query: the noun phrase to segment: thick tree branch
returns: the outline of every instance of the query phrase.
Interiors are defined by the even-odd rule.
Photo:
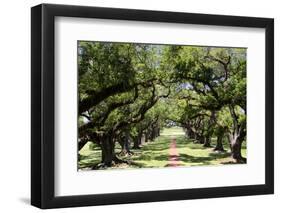
[[[206,57],[217,62],[223,66],[224,70],[224,81],[226,81],[227,80],[229,76],[229,72],[228,65],[230,64],[231,60],[231,56],[228,56],[227,61],[224,61],[220,59],[210,55],[206,56]]]
[[[79,114],[81,114],[86,111],[100,103],[100,102],[113,95],[130,91],[132,89],[136,86],[136,84],[126,85],[128,84],[123,82],[106,88],[100,91],[87,91],[88,97],[79,102]]]
[[[126,101],[120,102],[115,102],[110,104],[107,108],[106,112],[102,113],[98,118],[92,119],[91,118],[91,122],[87,122],[89,123],[83,125],[80,127],[79,128],[79,133],[84,131],[90,128],[92,128],[96,126],[100,126],[104,124],[110,113],[114,110],[120,107],[131,104],[138,98],[138,89],[139,88],[135,87],[135,94],[133,98]]]
[[[156,96],[156,91],[155,86],[153,86],[152,93],[151,97],[148,102],[141,106],[137,112],[132,118],[128,120],[124,120],[116,124],[113,128],[114,131],[117,131],[119,129],[124,128],[124,127],[134,123],[137,123],[144,119],[145,115],[145,114],[150,108],[154,106],[157,101],[158,101],[159,97]]]

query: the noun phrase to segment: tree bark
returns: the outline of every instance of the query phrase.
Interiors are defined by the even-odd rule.
[[[98,166],[94,168],[106,167],[111,167],[116,164],[123,163],[129,163],[128,161],[120,159],[116,156],[115,151],[115,140],[114,142],[113,137],[111,134],[107,134],[103,136],[102,135],[100,144],[102,152],[102,159],[101,164],[97,165]]]
[[[204,146],[205,141],[205,137],[203,135],[196,133],[195,135],[195,139],[197,142],[198,143],[203,144]]]
[[[204,138],[204,142],[203,147],[211,147],[211,141],[210,143],[211,140],[209,136],[205,137]]]
[[[148,139],[149,135],[148,130],[146,130],[145,135],[145,142],[148,142]]]
[[[102,88],[104,89],[100,91],[89,91],[87,92],[89,96],[89,97],[86,98],[79,102],[79,115],[92,107],[93,107],[97,105],[102,101],[109,97],[110,96],[120,93],[123,93],[129,91],[135,87],[137,85],[135,84],[129,85],[128,86],[126,82],[122,82],[120,83],[106,88]]]
[[[229,140],[231,152],[231,155],[235,162],[240,163],[244,163],[246,162],[246,158],[242,157],[241,152],[242,143],[246,135],[246,122],[239,123],[238,120],[238,118],[236,114],[235,109],[233,105],[229,105],[229,109],[232,117],[233,122],[233,126],[232,131],[229,135]]]
[[[124,156],[132,154],[132,152],[130,150],[130,137],[129,130],[125,130],[125,135],[122,137],[120,137],[120,141],[119,142],[121,146],[121,152],[118,154]]]
[[[104,166],[111,167],[116,156],[115,155],[115,142],[113,140],[112,136],[107,134],[108,135],[103,136],[102,139],[101,145],[102,153],[102,163]]]
[[[244,163],[246,162],[246,158],[242,157],[241,150],[243,139],[237,134],[233,134],[235,135],[230,135],[229,138],[230,147],[231,151],[231,156],[237,164],[238,163]]]
[[[133,149],[140,149],[141,147],[140,148],[141,143],[142,135],[143,134],[141,130],[135,138],[134,137],[134,142]]]
[[[187,122],[186,123],[184,127],[185,129],[185,133],[186,137],[188,137],[190,139],[195,139],[196,141],[197,137],[196,139],[196,134],[192,129],[190,122],[189,121]]]
[[[223,139],[225,134],[226,128],[222,126],[218,126],[216,129],[217,137],[217,143],[215,149],[214,147],[214,151],[224,152],[225,151],[223,145]]]
[[[151,127],[150,134],[150,139],[149,137],[150,141],[154,141],[155,137],[156,139],[156,134],[155,127]]]
[[[214,129],[213,129],[216,119],[216,113],[217,112],[213,111],[211,113],[210,119],[208,123],[208,127],[207,132],[205,138],[204,145],[202,146],[207,147],[211,147],[211,140],[213,133]]]
[[[224,152],[225,151],[223,145],[222,141],[223,139],[223,135],[218,135],[217,138],[217,143],[215,148],[214,149],[215,151]]]
[[[145,136],[146,135],[142,134],[141,139],[141,143],[139,144],[144,145],[145,143]]]
[[[78,145],[78,151],[80,151],[88,141],[87,139],[82,139],[84,140],[79,140]]]

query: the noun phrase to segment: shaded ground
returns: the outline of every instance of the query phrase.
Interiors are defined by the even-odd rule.
[[[232,161],[228,148],[229,148],[227,144],[223,144],[227,152],[222,153],[214,152],[212,148],[205,148],[200,144],[195,144],[184,136],[184,133],[181,128],[173,127],[174,128],[165,129],[161,132],[161,136],[156,139],[155,141],[146,143],[141,149],[137,150],[132,149],[133,155],[125,157],[123,158],[125,159],[134,161],[138,166],[134,165],[120,164],[114,168],[157,168],[170,166],[172,162],[178,166],[188,166],[211,165],[227,164]],[[101,152],[98,146],[90,142],[89,142],[79,151],[80,159],[78,165],[79,169],[89,169],[100,162],[101,156]],[[242,155],[246,158],[246,148],[243,142]],[[117,146],[116,153],[121,152],[120,147]],[[212,143],[212,146],[215,147],[215,139]],[[171,140],[176,142],[173,146]],[[170,148],[174,146],[173,151]]]

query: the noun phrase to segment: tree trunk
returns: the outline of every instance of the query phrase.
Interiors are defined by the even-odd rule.
[[[241,150],[243,140],[241,140],[241,138],[236,134],[232,135],[230,135],[229,138],[231,153],[231,157],[233,158],[236,163],[244,163],[246,162],[246,158],[242,157]]]
[[[102,155],[102,163],[104,166],[111,167],[114,160],[116,156],[115,155],[115,144],[112,138],[112,136],[107,134],[108,135],[103,136],[102,139],[101,143]]]
[[[216,117],[216,113],[217,112],[213,111],[211,113],[210,121],[209,119],[207,132],[206,134],[204,144],[203,146],[206,147],[211,147],[211,139],[213,135],[214,130],[213,127],[215,123]]]
[[[203,147],[211,147],[211,143],[210,142],[211,140],[209,136],[208,136],[204,138],[204,142]]]
[[[194,131],[192,129],[190,123],[186,123],[185,130],[186,137],[188,137],[190,139],[195,139],[196,141],[196,135]]]
[[[197,133],[195,135],[195,143],[197,143],[204,144],[205,142],[205,137]]]
[[[235,109],[233,105],[229,105],[229,109],[233,120],[233,126],[232,133],[229,134],[229,140],[231,152],[231,155],[235,162],[240,163],[244,163],[246,162],[246,158],[243,158],[241,154],[241,149],[242,143],[244,139],[246,136],[246,122],[239,123],[238,121],[238,117],[236,114]]]
[[[214,149],[215,151],[224,152],[225,151],[223,145],[222,141],[223,139],[223,135],[218,135],[217,138],[217,143],[215,148]]]
[[[141,143],[139,144],[144,145],[145,143],[145,134],[142,134],[141,139]]]
[[[151,134],[152,132],[151,137],[151,141],[154,141],[157,136],[157,132],[158,132],[156,127],[152,127],[152,129]]]
[[[148,139],[149,135],[148,130],[146,130],[145,135],[145,142],[148,142]]]
[[[78,151],[80,151],[88,141],[89,140],[80,140],[78,143]]]
[[[148,140],[149,138],[150,142],[154,141],[155,136],[154,135],[154,128],[152,127],[150,127],[149,131],[149,135]]]
[[[133,149],[140,149],[141,147],[140,148],[142,136],[143,133],[141,132],[143,131],[139,132],[137,136],[134,138],[134,142]]]
[[[196,136],[195,132],[192,130],[190,130],[189,133],[189,138],[191,139],[195,139],[196,140],[197,139]]]
[[[131,153],[129,145],[129,140],[128,140],[124,138],[122,142],[121,143],[121,153],[120,151],[119,155],[126,156],[126,155]]]
[[[129,154],[129,155],[133,153],[130,150],[130,137],[129,130],[126,130],[125,133],[126,134],[122,137],[120,137],[120,141],[119,142],[121,146],[121,153],[120,151],[119,155],[125,156]]]
[[[111,134],[107,134],[107,135],[102,136],[100,142],[101,140],[100,147],[101,145],[102,155],[102,159],[101,164],[97,165],[95,168],[105,167],[110,167],[116,164],[121,163],[127,163],[129,162],[118,158],[115,153],[115,142]]]

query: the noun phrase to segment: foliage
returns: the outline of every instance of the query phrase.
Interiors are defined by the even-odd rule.
[[[129,140],[127,132],[135,140],[145,134],[150,136],[152,140],[157,137],[160,130],[165,126],[180,126],[184,128],[188,137],[198,143],[202,143],[206,146],[210,146],[212,138],[220,135],[229,139],[230,149],[235,152],[237,144],[241,147],[242,142],[246,139],[246,49],[240,48],[227,48],[145,44],[115,43],[80,41],[79,46],[78,68],[79,76],[79,147],[83,147],[88,141],[92,141],[103,147],[104,151],[108,142],[113,150],[116,141],[122,144]],[[237,160],[243,160],[242,154],[232,155]],[[112,136],[109,142],[105,139],[106,134]]]

